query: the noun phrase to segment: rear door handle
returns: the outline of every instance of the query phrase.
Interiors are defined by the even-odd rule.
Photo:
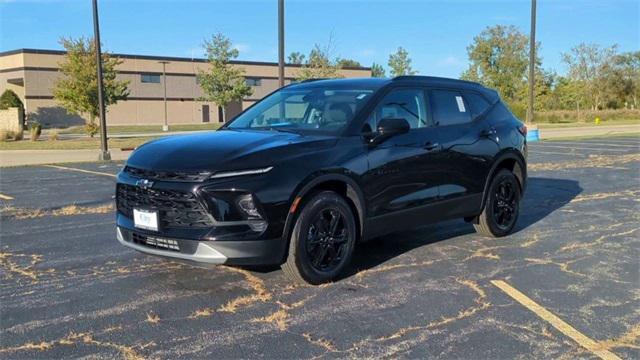
[[[431,151],[436,149],[439,148],[439,144],[437,143],[431,142],[427,142],[424,146],[423,148],[428,151]]]
[[[480,134],[480,137],[487,137],[492,136],[497,134],[497,130],[496,129],[492,127],[492,128],[482,130]]]

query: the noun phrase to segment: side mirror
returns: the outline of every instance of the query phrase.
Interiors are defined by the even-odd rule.
[[[377,128],[377,132],[371,134],[367,139],[368,143],[372,145],[377,145],[394,136],[406,133],[410,130],[410,126],[406,119],[402,118],[383,118],[379,123]]]

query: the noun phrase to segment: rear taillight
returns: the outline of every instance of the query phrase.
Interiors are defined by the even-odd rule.
[[[518,127],[518,131],[525,137],[527,136],[527,127],[526,125],[522,125]]]

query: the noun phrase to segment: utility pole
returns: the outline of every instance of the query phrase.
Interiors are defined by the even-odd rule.
[[[163,70],[163,77],[164,97],[163,95],[164,101],[164,124],[162,130],[166,132],[167,131],[169,130],[168,122],[167,117],[167,95],[166,74],[166,64],[171,63],[168,61],[160,61],[158,62],[162,64]]]
[[[284,82],[284,46],[284,0],[278,0],[278,52],[279,58],[278,63],[279,77],[278,75],[279,83],[279,87],[284,87],[285,83]]]
[[[534,102],[535,80],[535,70],[536,48],[535,34],[536,26],[536,0],[531,0],[531,22],[530,39],[530,43],[529,76],[529,97],[528,102],[527,117],[526,121],[528,124],[532,124],[534,119]]]
[[[92,0],[93,10],[94,34],[95,50],[97,74],[98,98],[99,106],[100,126],[101,148],[101,152],[99,155],[99,160],[104,161],[112,160],[108,149],[106,120],[105,113],[103,87],[101,47],[99,30],[98,9],[97,0]]]

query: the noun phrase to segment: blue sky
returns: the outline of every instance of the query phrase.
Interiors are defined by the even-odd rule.
[[[467,67],[466,48],[485,27],[497,24],[515,25],[527,34],[529,30],[529,0],[454,0],[450,1],[356,0],[328,0],[320,1],[286,0],[286,53],[293,51],[308,53],[314,43],[326,44],[332,33],[335,47],[334,55],[357,60],[368,67],[373,61],[385,65],[389,54],[401,45],[409,51],[414,67],[420,74],[456,77]],[[102,41],[106,50],[119,53],[195,57],[202,57],[202,41],[215,32],[223,32],[239,47],[241,60],[277,61],[277,0],[195,1],[180,1],[100,0],[100,8]],[[640,50],[640,0],[538,0],[538,39],[542,45],[543,66],[561,73],[565,71],[560,54],[581,42],[609,45],[618,44],[620,51]],[[91,0],[74,0],[58,1],[0,0],[0,51],[22,48],[59,49],[58,38],[62,36],[92,36]]]

